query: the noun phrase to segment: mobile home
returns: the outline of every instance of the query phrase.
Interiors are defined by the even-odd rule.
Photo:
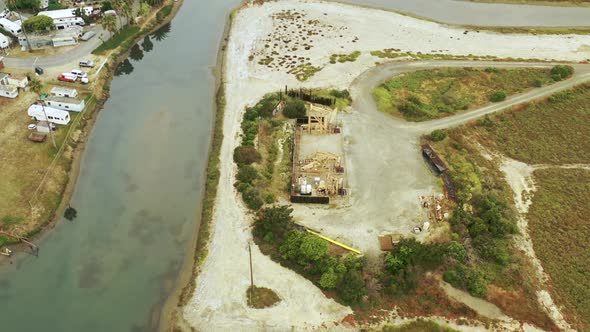
[[[42,15],[47,16],[53,19],[53,23],[57,29],[64,29],[67,27],[76,26],[81,26],[85,25],[84,20],[80,17],[75,16],[75,9],[71,8],[69,9],[55,10],[38,12],[38,15]]]
[[[61,97],[76,98],[78,95],[77,90],[73,88],[61,87],[53,87],[51,90],[51,95],[59,97]]]
[[[22,32],[22,27],[21,29],[22,22],[19,20],[13,22],[8,19],[4,18],[0,18],[0,27],[1,27],[6,31],[12,34],[16,37]]]
[[[3,49],[8,48],[10,45],[11,39],[6,36],[5,35],[0,33],[0,48]]]
[[[63,110],[69,111],[80,112],[84,109],[85,105],[85,101],[77,99],[64,97],[57,97],[51,96],[44,100],[46,104],[51,107]]]
[[[32,117],[34,120],[45,121],[51,122],[56,124],[67,125],[70,121],[70,116],[67,111],[61,110],[46,106],[44,108],[41,104],[35,103],[29,107],[28,111],[28,115]]]
[[[0,85],[0,96],[10,98],[16,98],[18,95],[18,90],[15,86],[9,85]]]
[[[19,74],[13,74],[8,74],[8,84],[13,85],[19,88],[23,88],[24,89],[28,84],[28,80],[27,76]]]

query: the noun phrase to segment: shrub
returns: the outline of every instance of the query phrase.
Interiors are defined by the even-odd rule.
[[[479,270],[475,269],[468,269],[466,274],[467,284],[467,289],[471,295],[479,297],[484,297],[487,292],[487,282],[484,277],[484,273]]]
[[[338,276],[334,271],[333,269],[329,269],[327,272],[323,273],[320,279],[319,283],[322,288],[329,289],[335,288],[337,286]]]
[[[562,81],[560,80],[566,79],[573,75],[574,71],[573,67],[568,65],[557,65],[552,68],[550,73],[551,73],[553,80],[558,81]]]
[[[254,187],[250,187],[243,192],[242,196],[244,201],[248,208],[252,210],[259,210],[262,206],[264,204],[260,196],[260,192],[255,188]]]
[[[458,267],[451,268],[444,272],[443,276],[443,280],[445,281],[454,287],[460,289],[464,288],[465,280],[464,271],[462,267],[460,266],[456,266]]]
[[[236,177],[239,182],[251,184],[258,176],[258,174],[257,170],[253,167],[249,165],[245,165],[239,168],[239,169]]]
[[[494,67],[486,67],[484,71],[488,73],[498,73],[500,70],[498,68]]]
[[[398,109],[401,113],[410,118],[420,118],[428,115],[418,106],[415,103],[405,102],[398,106]]]
[[[261,156],[256,149],[252,146],[239,146],[234,150],[234,154],[233,156],[234,162],[238,164],[238,165],[242,164],[247,165],[257,162],[261,161]]]
[[[347,304],[351,305],[360,303],[362,299],[367,293],[366,286],[360,271],[350,270],[344,273],[338,286],[338,293],[342,300]]]
[[[435,129],[437,130],[432,131],[430,135],[430,139],[433,141],[438,142],[443,140],[447,137],[447,133],[443,130],[439,129]]]
[[[467,255],[465,247],[461,244],[457,243],[456,241],[452,241],[447,247],[447,255],[459,261],[464,261]]]
[[[287,206],[275,206],[262,209],[258,214],[254,226],[254,235],[258,237],[263,237],[270,233],[272,233],[276,239],[282,240],[286,232],[290,230],[292,220],[291,213],[293,209]]]
[[[490,101],[493,102],[499,102],[505,100],[507,96],[506,97],[506,93],[503,91],[496,91],[498,92],[494,92],[489,98]]]
[[[535,87],[542,87],[543,85],[543,81],[539,79],[535,79],[532,83],[532,86]]]
[[[302,100],[298,99],[293,99],[288,102],[287,103],[285,107],[283,112],[286,117],[291,118],[300,118],[305,116],[306,114],[306,109],[305,104]]]
[[[330,90],[330,95],[334,96],[332,97],[347,99],[350,97],[349,91],[345,89],[344,90],[340,90],[332,89],[334,90]]]
[[[37,16],[33,16],[26,20],[23,24],[23,28],[27,31],[41,31],[46,30],[52,27],[53,25],[53,19],[47,16],[43,15],[39,15]]]

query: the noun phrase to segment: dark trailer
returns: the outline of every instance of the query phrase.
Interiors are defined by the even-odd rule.
[[[426,159],[431,167],[435,172],[438,176],[445,172],[448,168],[446,165],[440,158],[429,144],[425,144],[423,145],[422,146],[422,150],[424,158]]]

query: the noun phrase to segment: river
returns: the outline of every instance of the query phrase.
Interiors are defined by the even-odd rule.
[[[164,29],[149,38],[154,47],[149,51],[149,42],[142,53],[138,47],[132,54],[134,59],[121,66],[111,86],[111,95],[100,114],[83,155],[81,170],[71,203],[78,211],[78,217],[72,222],[63,220],[40,242],[40,257],[27,256],[2,269],[0,276],[0,324],[4,331],[32,332],[37,331],[59,332],[76,331],[156,331],[161,307],[174,285],[186,255],[190,255],[189,244],[198,218],[212,124],[214,84],[211,68],[215,65],[218,43],[221,37],[227,13],[237,0],[215,1],[192,1],[188,0],[172,24],[169,32]]]
[[[14,260],[14,264],[4,266],[0,272],[0,323],[3,330],[24,332],[115,331],[157,331],[162,304],[171,293],[185,258],[192,254],[188,248],[198,217],[212,123],[214,80],[211,72],[228,11],[238,4],[239,0],[194,1],[188,0],[169,28],[162,29],[134,51],[131,59],[118,69],[120,75],[112,81],[111,95],[95,125],[82,158],[81,171],[71,203],[79,212],[74,222],[62,220],[40,243],[40,257],[28,256]],[[410,10],[413,2],[417,14],[424,15],[424,0],[406,1],[363,0],[358,2]],[[438,9],[436,4],[447,0],[437,0],[428,2]],[[435,19],[441,19],[436,9],[432,14]]]

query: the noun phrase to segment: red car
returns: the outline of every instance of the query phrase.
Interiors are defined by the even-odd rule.
[[[58,80],[66,82],[75,82],[77,78],[75,75],[69,74],[60,74],[57,78]]]

